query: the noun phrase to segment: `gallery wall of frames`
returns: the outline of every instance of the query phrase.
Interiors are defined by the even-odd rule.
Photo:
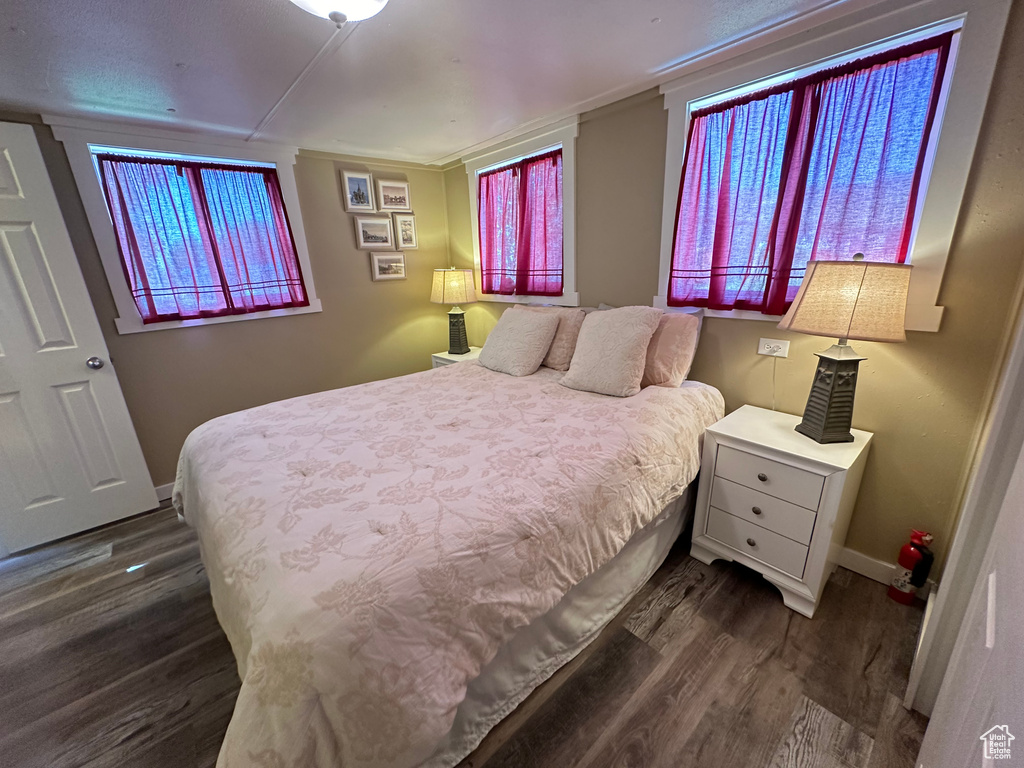
[[[407,180],[375,178],[368,172],[344,170],[342,174],[345,208],[352,216],[357,248],[369,252],[371,264],[371,276],[374,281],[406,279],[405,251],[418,248],[416,218],[412,208],[410,186]]]

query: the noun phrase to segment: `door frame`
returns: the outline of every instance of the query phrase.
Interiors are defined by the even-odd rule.
[[[1018,282],[1010,314],[1014,319],[1003,345],[1007,349],[997,387],[986,417],[972,475],[967,488],[947,561],[931,615],[926,615],[904,699],[904,706],[930,716],[934,707],[1002,506],[1008,487],[1024,444],[1024,387],[1024,275]]]

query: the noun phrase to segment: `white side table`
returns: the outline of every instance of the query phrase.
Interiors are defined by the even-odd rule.
[[[854,442],[821,445],[794,430],[801,417],[745,405],[706,430],[691,552],[692,556],[707,564],[719,558],[739,562],[759,572],[782,592],[785,605],[806,616],[812,617],[845,542],[849,521],[857,496],[872,434],[853,429]]]
[[[431,358],[432,368],[436,368],[468,360],[474,360],[478,358],[482,348],[470,346],[470,352],[463,354],[451,354],[446,351],[432,354]]]

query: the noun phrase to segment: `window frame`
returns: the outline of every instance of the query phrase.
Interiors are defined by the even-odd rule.
[[[579,295],[576,288],[575,199],[575,141],[578,134],[578,117],[573,117],[550,126],[504,142],[497,146],[462,158],[467,175],[474,256],[474,278],[478,301],[579,307]],[[483,294],[482,289],[479,229],[478,175],[523,158],[559,147],[562,151],[563,290],[562,296],[546,296]]]
[[[148,131],[136,133],[119,133],[115,127],[76,119],[44,116],[44,121],[52,128],[55,138],[64,145],[101,259],[117,312],[114,323],[119,335],[147,332],[311,313],[323,311],[316,293],[294,175],[295,148],[273,145],[249,146],[227,139],[219,143],[215,138],[197,143],[166,131]],[[125,277],[115,231],[111,221],[94,154],[107,152],[150,157],[170,156],[179,159],[227,164],[261,165],[276,168],[309,305],[305,306],[278,308],[247,313],[144,323],[132,296],[129,284]]]
[[[676,209],[690,115],[693,110],[744,91],[759,89],[809,72],[937,34],[952,28],[961,28],[952,49],[933,129],[918,205],[914,234],[907,262],[913,265],[906,320],[907,330],[939,331],[944,308],[937,301],[981,126],[1000,46],[1009,8],[1009,0],[976,3],[965,9],[963,0],[932,0],[916,7],[900,9],[879,17],[865,15],[859,23],[848,19],[766,47],[734,64],[708,69],[661,86],[668,115],[659,290],[652,305],[671,311],[679,311],[667,305]],[[779,322],[780,318],[750,310],[704,310],[706,316]]]

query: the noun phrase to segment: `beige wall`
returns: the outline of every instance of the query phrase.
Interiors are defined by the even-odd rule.
[[[613,304],[649,304],[656,291],[659,267],[660,221],[667,121],[661,98],[656,88],[581,116],[576,149],[577,179],[577,287],[582,305]],[[467,176],[464,165],[458,164],[445,170],[450,243],[454,266],[471,268],[474,262]],[[467,328],[471,344],[481,345],[506,304],[479,302],[467,308]]]
[[[940,299],[946,310],[940,333],[909,333],[907,344],[891,345],[856,342],[856,348],[869,357],[862,365],[853,425],[877,433],[846,545],[873,557],[893,562],[912,525],[933,531],[940,560],[949,544],[978,426],[983,418],[1014,303],[1024,248],[1024,9],[1019,3],[1012,13]],[[658,290],[659,244],[667,115],[655,91],[582,116],[577,147],[577,271],[582,304],[649,304]],[[772,359],[754,355],[759,336],[791,339],[790,357],[777,362],[776,408],[792,413],[802,413],[816,359],[812,354],[833,342],[822,338],[784,333],[768,322],[709,318],[705,322],[691,376],[720,388],[731,411],[745,403],[768,407],[772,405]],[[460,166],[446,171],[452,249],[468,265],[473,262],[465,170]],[[493,322],[494,310],[474,305],[473,332],[476,344]]]
[[[442,173],[419,166],[382,164],[319,153],[300,153],[294,168],[316,290],[324,309],[319,313],[123,335],[114,329],[115,306],[62,145],[34,117],[0,112],[0,119],[33,122],[91,296],[155,485],[172,482],[181,443],[192,429],[210,418],[272,401],[430,368],[430,353],[446,347],[447,331],[443,308],[428,302],[432,270],[447,263],[445,213]],[[419,250],[406,251],[407,281],[371,282],[368,254],[355,249],[353,222],[343,209],[340,174],[340,168],[369,169],[377,176],[409,179],[418,228]]]

